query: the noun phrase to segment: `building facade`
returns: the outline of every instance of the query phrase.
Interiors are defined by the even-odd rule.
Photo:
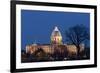
[[[63,54],[66,50],[67,51],[66,54],[69,55],[74,55],[72,54],[77,55],[77,49],[75,45],[65,44],[62,42],[62,37],[61,33],[58,28],[59,27],[55,27],[52,33],[51,34],[50,40],[51,39],[50,41],[52,42],[49,44],[37,44],[27,45],[26,48],[26,53],[28,53],[32,54],[36,52],[37,50],[41,48],[45,53],[49,54],[53,54],[58,51],[59,52]],[[84,44],[80,44],[80,52],[83,51],[84,51],[84,46],[85,48]]]

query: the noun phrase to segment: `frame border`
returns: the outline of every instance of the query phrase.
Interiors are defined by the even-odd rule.
[[[10,49],[11,47],[10,53],[11,51],[10,55],[11,59],[10,57],[10,70],[12,73],[15,72],[22,72],[37,71],[41,71],[50,70],[54,70],[69,69],[73,69],[86,68],[97,67],[97,6],[91,5],[85,5],[73,4],[69,4],[55,3],[41,2],[27,1],[11,1],[10,6],[11,6],[10,9],[10,16],[11,14],[10,19],[10,25],[11,23],[10,28]],[[80,65],[70,66],[66,66],[52,67],[37,68],[32,68],[20,69],[16,69],[16,6],[17,4],[26,5],[37,5],[48,6],[63,7],[68,7],[77,8],[81,8],[94,9],[94,64],[86,65]]]

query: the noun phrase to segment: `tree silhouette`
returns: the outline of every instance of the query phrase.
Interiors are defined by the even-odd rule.
[[[58,45],[60,51],[60,55],[61,53],[63,60],[65,57],[66,59],[68,54],[67,47],[64,45]]]
[[[67,47],[64,45],[56,45],[54,48],[54,52],[52,57],[56,60],[64,60],[64,58],[67,58],[67,53],[68,55],[67,51]]]
[[[80,53],[80,44],[81,44],[86,40],[90,40],[89,30],[90,29],[83,25],[76,25],[74,26],[69,28],[66,32],[66,38],[68,42],[69,40],[69,43],[74,44],[77,48],[77,56],[79,59]]]
[[[34,54],[36,57],[37,61],[48,61],[49,59],[48,55],[42,48],[38,48],[38,50],[34,52],[36,53]]]

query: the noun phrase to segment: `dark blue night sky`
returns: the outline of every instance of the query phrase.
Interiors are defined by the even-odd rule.
[[[59,12],[47,11],[43,11],[27,10],[21,10],[21,41],[22,49],[24,49],[26,45],[34,43],[47,44],[51,43],[50,42],[50,37],[53,30],[55,26],[57,26],[61,33],[63,37],[63,41],[65,41],[65,36],[64,34],[66,30],[70,27],[74,26],[78,24],[82,24],[86,26],[87,27],[91,26],[90,25],[90,14],[88,13],[84,13],[68,12]]]

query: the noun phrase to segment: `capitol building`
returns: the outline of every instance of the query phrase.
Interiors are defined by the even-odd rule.
[[[36,52],[37,50],[41,48],[45,53],[53,55],[51,54],[53,54],[58,51],[58,52],[62,54],[66,51],[67,51],[66,54],[70,56],[75,55],[77,55],[77,49],[75,45],[71,44],[66,44],[62,42],[63,38],[60,31],[56,25],[54,28],[54,29],[51,34],[50,39],[50,44],[36,44],[26,45],[26,53],[28,53],[32,54]],[[80,52],[83,51],[84,51],[85,46],[83,45],[85,44],[80,44]]]

